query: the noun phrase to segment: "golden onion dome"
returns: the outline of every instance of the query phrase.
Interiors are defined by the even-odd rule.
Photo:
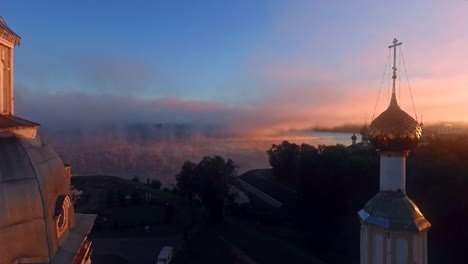
[[[368,128],[368,136],[369,140],[377,149],[385,151],[401,151],[410,150],[417,146],[422,134],[422,130],[417,121],[400,108],[398,105],[395,94],[393,93],[389,107],[376,118],[372,122]]]

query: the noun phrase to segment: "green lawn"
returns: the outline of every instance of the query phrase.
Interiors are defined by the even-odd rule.
[[[87,196],[86,200],[78,203],[75,207],[76,212],[87,213],[94,213],[98,214],[92,234],[94,236],[110,236],[114,237],[123,236],[153,236],[170,235],[182,232],[183,228],[187,223],[188,215],[188,210],[185,210],[185,201],[180,197],[170,192],[155,189],[146,184],[133,182],[119,177],[96,175],[94,176],[72,176],[72,183],[78,190],[82,190]],[[152,196],[151,201],[145,201],[145,198],[148,194]],[[130,197],[136,194],[140,198],[136,200]],[[150,226],[150,232],[145,232],[145,226]],[[169,203],[172,208],[172,214],[167,206]],[[124,197],[129,196],[129,200]]]

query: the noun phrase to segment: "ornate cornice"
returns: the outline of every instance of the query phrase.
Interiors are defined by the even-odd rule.
[[[8,26],[3,18],[3,17],[0,16],[0,38],[1,38],[11,43],[15,46],[20,44],[21,40],[21,37],[17,34]]]
[[[21,40],[19,37],[12,34],[5,30],[1,29],[0,30],[0,38],[4,39],[5,40],[14,44],[15,46],[20,44]]]

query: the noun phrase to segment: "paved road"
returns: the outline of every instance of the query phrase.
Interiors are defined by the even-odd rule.
[[[146,237],[124,238],[92,238],[93,244],[92,243],[93,250],[93,254],[98,255],[109,254],[118,255],[128,260],[130,264],[154,264],[161,249],[165,246],[172,246],[176,247],[182,245],[182,236],[178,235],[179,236],[161,237]]]

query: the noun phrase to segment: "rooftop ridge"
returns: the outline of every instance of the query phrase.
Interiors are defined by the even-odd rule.
[[[3,18],[3,17],[0,16],[0,37],[14,44],[15,46],[20,44],[21,42],[21,37],[17,34],[8,26]]]

